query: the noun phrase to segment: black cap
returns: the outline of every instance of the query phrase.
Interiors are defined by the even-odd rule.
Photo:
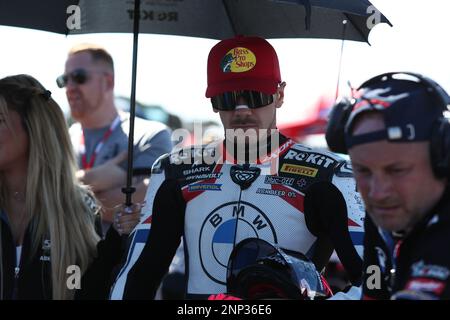
[[[360,144],[381,140],[387,140],[391,142],[409,142],[428,141],[431,136],[433,125],[442,116],[448,105],[449,97],[441,87],[433,81],[415,74],[403,73],[397,73],[408,78],[393,78],[394,73],[379,76],[370,80],[368,85],[361,85],[360,96],[355,103],[345,127],[345,136],[347,148]],[[382,114],[386,128],[382,130],[360,135],[352,135],[352,129],[356,119],[362,114],[371,111],[376,111]]]

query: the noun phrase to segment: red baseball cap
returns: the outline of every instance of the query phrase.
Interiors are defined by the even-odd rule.
[[[231,39],[222,40],[212,48],[208,56],[207,77],[208,86],[206,92],[206,97],[209,98],[225,92],[241,90],[248,90],[259,91],[268,94],[275,94],[278,86],[281,81],[280,69],[277,55],[273,47],[265,39],[257,37],[250,37],[238,36]]]

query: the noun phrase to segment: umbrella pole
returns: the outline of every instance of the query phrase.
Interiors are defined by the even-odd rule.
[[[137,63],[138,39],[139,32],[140,12],[140,0],[135,0],[134,6],[133,25],[133,48],[132,71],[132,82],[130,100],[130,124],[129,129],[128,152],[128,159],[127,176],[126,187],[121,189],[125,196],[125,205],[130,207],[132,203],[131,198],[133,193],[135,192],[136,188],[132,186],[133,168],[134,135],[135,110],[136,94]]]
[[[341,46],[340,57],[338,68],[338,73],[336,90],[335,95],[335,101],[337,101],[339,94],[340,77],[341,73],[342,61],[344,48],[346,29],[347,23],[349,21],[345,20],[344,20],[342,21],[343,25],[342,40]]]

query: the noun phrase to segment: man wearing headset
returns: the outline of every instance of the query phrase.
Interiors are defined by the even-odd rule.
[[[353,283],[359,285],[362,269],[362,246],[364,209],[347,162],[334,154],[302,146],[283,136],[276,130],[276,112],[283,104],[285,83],[281,79],[277,55],[273,47],[265,39],[242,36],[221,41],[211,49],[208,60],[208,86],[205,97],[211,98],[213,110],[219,113],[225,129],[225,139],[206,146],[175,150],[170,156],[160,158],[154,166],[143,212],[145,216],[133,234],[127,259],[112,291],[112,299],[140,299],[153,298],[156,289],[170,262],[183,234],[186,262],[187,298],[205,298],[212,294],[226,292],[227,263],[233,248],[244,239],[254,237],[276,244],[285,250],[303,253],[314,262],[318,270],[322,270],[335,248]]]
[[[364,200],[368,214],[365,221],[363,299],[450,299],[450,195],[449,191],[450,163],[450,121],[445,116],[448,111],[449,97],[441,87],[430,79],[412,73],[389,73],[372,78],[363,84],[359,91],[360,96],[350,104],[337,105],[331,118],[327,138],[331,149],[337,151],[349,151],[358,188]],[[336,140],[343,133],[344,142]]]

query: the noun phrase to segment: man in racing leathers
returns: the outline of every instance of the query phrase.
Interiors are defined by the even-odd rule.
[[[256,237],[277,244],[285,250],[305,253],[314,263],[318,270],[323,270],[334,248],[345,267],[353,284],[359,285],[362,272],[362,254],[364,207],[355,186],[350,166],[345,160],[330,152],[314,150],[296,143],[280,134],[276,129],[276,110],[283,104],[285,83],[281,81],[277,56],[272,46],[264,39],[253,37],[239,37],[222,41],[211,50],[208,61],[208,87],[206,96],[211,98],[214,111],[219,112],[226,132],[224,140],[206,146],[175,150],[169,155],[160,158],[154,165],[143,219],[131,236],[129,252],[111,293],[111,299],[151,299],[167,269],[182,238],[184,242],[188,298],[203,298],[215,293],[226,292],[226,279],[228,258],[235,245],[245,238]],[[253,140],[251,133],[258,131],[257,141]]]

